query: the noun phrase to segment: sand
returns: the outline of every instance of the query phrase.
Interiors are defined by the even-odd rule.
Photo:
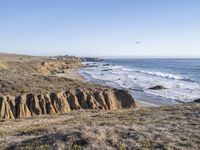
[[[78,69],[76,68],[72,68],[74,69],[66,69],[65,68],[64,73],[57,73],[56,76],[61,77],[65,77],[69,79],[75,80],[84,81],[84,77],[79,73],[78,74]]]

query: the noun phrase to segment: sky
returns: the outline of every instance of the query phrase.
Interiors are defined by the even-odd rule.
[[[122,56],[137,57],[141,56],[152,57],[200,57],[200,0],[0,0],[0,52],[5,52],[26,54],[35,55],[61,55],[90,56]]]

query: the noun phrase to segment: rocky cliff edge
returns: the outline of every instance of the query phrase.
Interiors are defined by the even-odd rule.
[[[27,117],[45,114],[49,114],[64,113],[74,110],[87,109],[110,110],[114,110],[122,108],[135,108],[136,106],[135,100],[132,97],[127,91],[115,89],[105,89],[93,91],[85,89],[77,89],[73,91],[62,91],[57,93],[55,92],[48,92],[41,94],[26,94],[14,96],[9,95],[5,96],[0,96],[0,118],[10,119]]]

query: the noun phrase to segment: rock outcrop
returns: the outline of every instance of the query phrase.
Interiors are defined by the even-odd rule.
[[[85,57],[81,58],[81,61],[86,62],[100,62],[104,60],[101,58],[96,58],[88,57]]]
[[[100,90],[98,89],[94,90],[84,89],[80,89],[64,91],[58,93],[54,92],[50,92],[42,94],[26,94],[15,96],[0,96],[0,114],[1,118],[10,119],[28,117],[38,115],[46,114],[65,113],[73,110],[88,109],[114,110],[122,108],[128,108],[132,107],[135,108],[136,104],[134,100],[130,94],[126,91],[122,90],[113,89],[106,89]]]
[[[149,88],[151,90],[160,90],[167,89],[165,87],[161,85],[157,85],[157,86]]]
[[[196,99],[192,102],[200,103],[200,97],[199,99]]]
[[[47,58],[42,61],[36,65],[38,67],[36,67],[39,72],[45,74],[57,72],[63,72],[63,69],[67,69],[74,68],[82,66],[81,61],[79,58],[67,56],[63,57],[59,56],[61,57],[56,57],[47,59]]]

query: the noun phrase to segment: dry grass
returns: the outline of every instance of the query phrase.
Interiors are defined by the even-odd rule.
[[[77,150],[82,149],[117,149],[121,150],[126,149],[200,149],[200,104],[191,103],[189,104],[174,106],[168,106],[157,108],[146,108],[135,110],[104,111],[89,110],[75,111],[66,114],[49,116],[49,115],[42,116],[23,119],[11,120],[2,120],[0,123],[0,139],[2,148],[15,149],[73,149]]]
[[[191,103],[189,104],[173,106],[168,106],[156,108],[146,108],[135,110],[102,111],[90,110],[74,111],[60,115],[45,115],[28,118],[11,120],[0,120],[0,149],[23,149],[27,150],[32,149],[71,149],[75,150],[86,149],[98,149],[109,150],[116,149],[120,150],[129,149],[200,149],[200,104],[196,103]],[[0,70],[0,94],[6,94],[13,95],[30,92],[34,92],[37,93],[47,91],[57,91],[73,88],[86,88],[91,89],[108,88],[93,84],[83,83],[79,81],[48,75],[44,75],[38,72],[36,66],[45,58],[15,55],[0,54],[0,68],[4,68]],[[9,70],[5,68],[9,66]]]
[[[0,70],[7,70],[9,68],[5,63],[1,63],[0,61]]]
[[[52,75],[49,71],[49,74],[44,74],[38,71],[41,66],[41,62],[49,62],[53,61],[57,62],[62,61],[62,60],[51,60],[50,58],[46,57],[36,57],[30,56],[3,54],[0,53],[0,94],[5,95],[18,95],[28,93],[43,93],[53,91],[59,91],[80,88],[103,88],[99,86],[94,84],[83,83],[77,80],[71,80],[72,76],[74,76],[73,71],[70,72],[65,74],[65,76],[60,76]],[[74,61],[67,61],[63,60],[64,63],[65,61],[66,65],[67,65],[71,64],[73,69],[77,65],[78,67],[77,61],[79,61],[75,59]],[[67,55],[66,58],[68,58]],[[78,74],[77,77],[78,79]]]

